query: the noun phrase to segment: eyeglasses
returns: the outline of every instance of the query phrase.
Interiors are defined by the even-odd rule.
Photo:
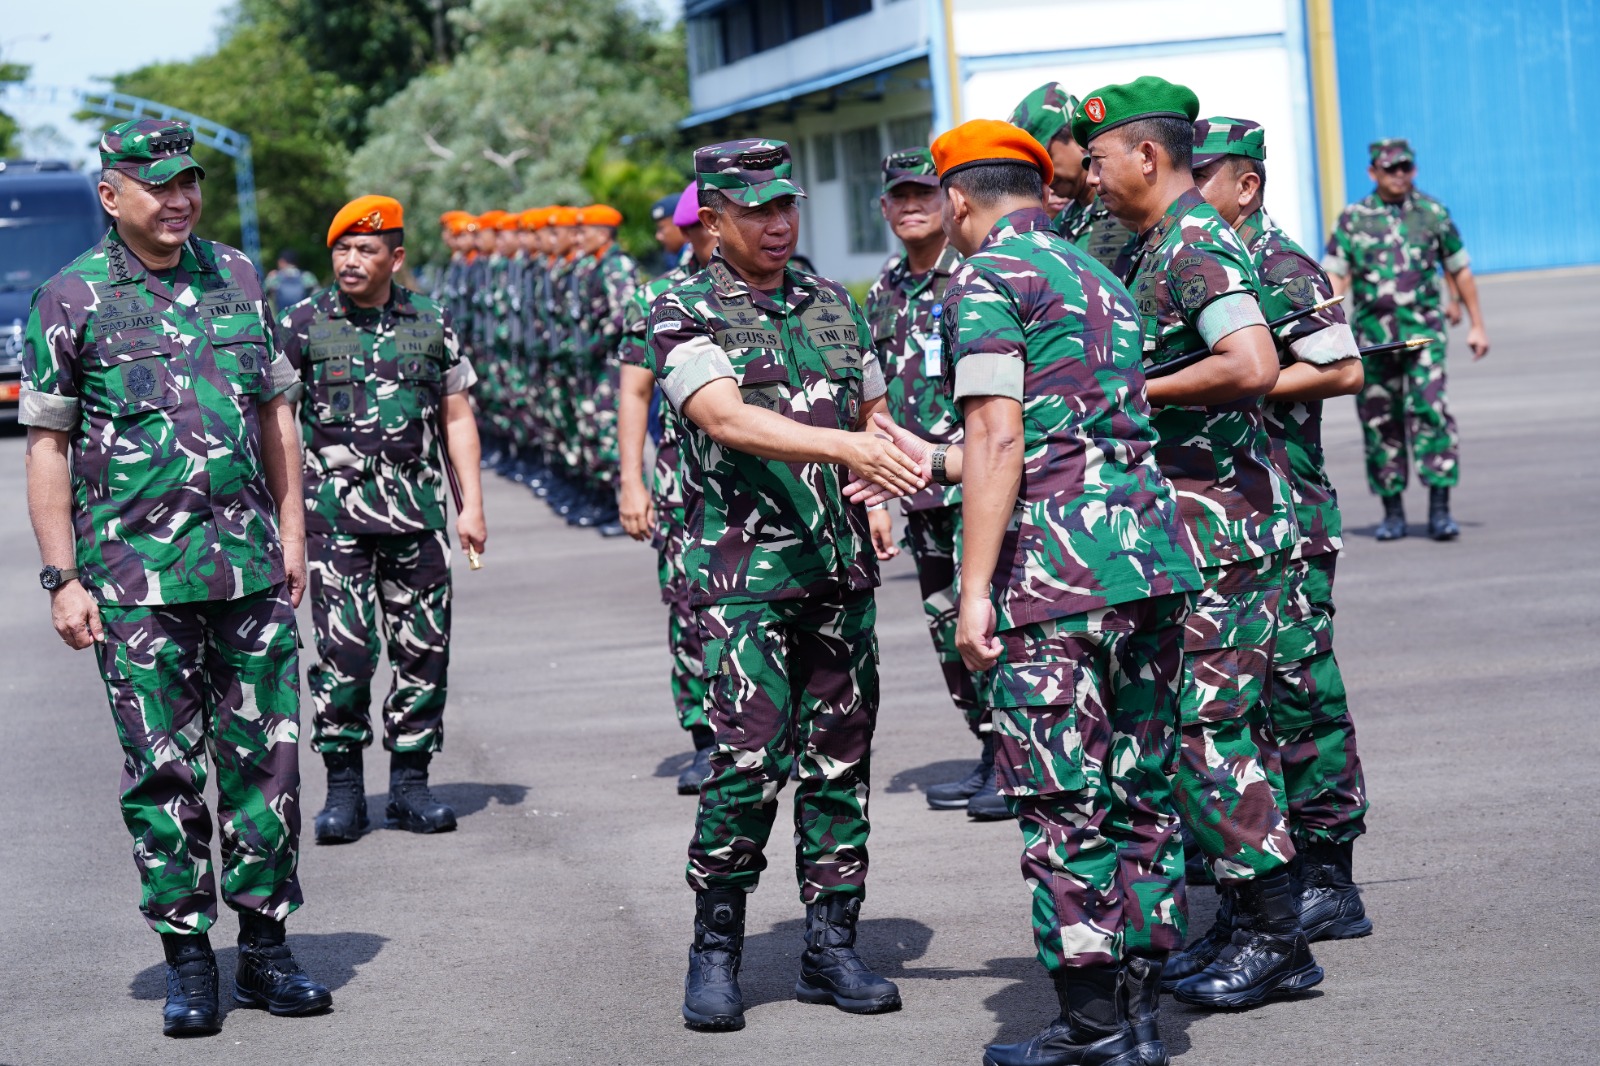
[[[1382,168],[1386,173],[1393,174],[1405,174],[1414,171],[1414,164],[1410,162],[1399,162]]]

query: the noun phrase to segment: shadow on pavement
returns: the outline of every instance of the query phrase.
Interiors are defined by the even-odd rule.
[[[373,960],[387,941],[386,937],[368,933],[296,934],[290,920],[288,943],[306,972],[331,990],[338,990],[355,978],[357,968]],[[166,965],[158,963],[136,974],[129,986],[130,997],[137,1000],[164,1001],[166,994]],[[233,978],[237,964],[237,948],[231,944],[216,951],[219,980],[219,1001],[224,1014],[237,1007],[232,998]],[[232,932],[232,924],[224,917],[213,930],[213,943],[218,944]]]
[[[746,1007],[792,999],[804,948],[804,918],[781,921],[768,931],[746,937],[740,981]],[[920,971],[906,968],[906,963],[925,955],[933,935],[932,929],[919,921],[891,917],[877,919],[863,918],[858,925],[857,947],[864,961],[878,973],[891,979],[923,976]]]
[[[657,778],[675,778],[687,768],[693,760],[696,753],[692,750],[664,757],[652,775]]]
[[[926,786],[959,780],[971,771],[978,759],[974,757],[956,760],[944,760],[899,772],[892,777],[884,790],[890,793],[901,793],[926,790]]]
[[[491,784],[468,782],[430,784],[431,791],[437,798],[451,807],[459,819],[481,812],[492,803],[504,807],[514,807],[522,804],[530,790],[528,786],[507,783]],[[368,794],[367,803],[374,830],[385,829],[385,811],[388,801],[388,793]]]

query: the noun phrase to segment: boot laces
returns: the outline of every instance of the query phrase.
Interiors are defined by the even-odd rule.
[[[269,945],[254,945],[244,948],[254,957],[261,969],[283,976],[292,976],[303,972],[286,944],[271,944]]]

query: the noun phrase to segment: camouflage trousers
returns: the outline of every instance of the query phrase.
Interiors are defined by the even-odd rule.
[[[690,583],[684,561],[687,533],[687,516],[684,508],[665,506],[658,500],[656,504],[657,525],[654,541],[658,554],[658,572],[662,602],[668,607],[668,644],[671,656],[671,687],[679,724],[684,730],[709,725],[705,704],[707,691],[704,650],[696,615],[690,600]]]
[[[955,644],[957,614],[955,553],[960,533],[960,506],[913,511],[906,514],[906,524],[902,541],[914,559],[927,622],[943,676],[952,700],[975,736],[990,730],[990,711],[985,701],[979,697],[973,675],[964,665]]]
[[[1356,400],[1358,417],[1362,426],[1368,482],[1372,491],[1382,497],[1402,492],[1408,481],[1408,445],[1413,450],[1420,480],[1429,487],[1451,487],[1459,482],[1459,436],[1446,399],[1446,339],[1444,333],[1427,331],[1415,335],[1432,337],[1434,343],[1422,350],[1363,356],[1365,384]],[[1364,346],[1402,338],[1393,329],[1364,330],[1359,342]]]
[[[441,751],[448,668],[451,595],[448,538],[443,530],[391,535],[308,534],[310,587],[318,660],[306,673],[314,709],[313,748],[319,752],[357,750],[372,743],[370,714],[371,684],[380,658],[379,610],[394,678],[383,708],[384,747],[392,752]]]
[[[1047,970],[1114,963],[1128,954],[1160,954],[1182,947],[1185,934],[1185,882],[1170,775],[1177,758],[1178,699],[1188,595],[1178,594],[1136,601],[1001,632],[1002,658],[986,676],[987,701],[992,705],[997,783],[1023,830],[1022,874],[1033,890],[1032,919],[1038,958]]]
[[[202,933],[217,917],[217,893],[211,858],[212,819],[203,796],[213,757],[217,772],[217,818],[221,826],[222,895],[231,908],[283,919],[303,902],[296,868],[300,825],[298,751],[299,711],[298,641],[294,613],[284,584],[237,599],[155,607],[102,605],[105,640],[98,647],[98,659],[124,756],[120,803],[123,818],[134,839],[134,857],[141,881],[141,910],[151,927],[161,933]]]
[[[1353,722],[1349,713],[1344,682],[1332,648],[1334,607],[1331,596],[1337,552],[1290,561],[1285,586],[1283,611],[1274,650],[1270,718],[1281,755],[1291,834],[1298,848],[1313,840],[1342,843],[1362,835],[1368,806]]]
[[[738,885],[752,892],[766,863],[763,852],[777,813],[778,795],[793,771],[796,868],[802,902],[810,903],[830,892],[864,897],[867,857],[870,751],[879,698],[874,596],[871,590],[835,596],[714,605],[697,610],[707,667],[709,716],[716,740],[688,854],[687,879],[694,889]]]
[[[1203,570],[1204,581],[1186,625],[1183,679],[1180,699],[1181,745],[1175,788],[1183,823],[1205,856],[1219,884],[1246,881],[1285,866],[1295,854],[1289,833],[1280,756],[1268,715],[1273,647],[1288,553],[1279,553]]]
[[[591,481],[598,487],[614,491],[618,481],[619,453],[617,435],[617,399],[620,376],[620,363],[612,359],[595,383],[594,402],[594,418],[595,448],[592,464],[588,472]]]

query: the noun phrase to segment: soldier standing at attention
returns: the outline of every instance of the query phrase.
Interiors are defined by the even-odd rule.
[[[1177,997],[1203,1007],[1238,1007],[1305,990],[1323,979],[1299,925],[1296,896],[1288,868],[1295,854],[1281,800],[1282,778],[1267,709],[1272,645],[1288,556],[1299,540],[1287,485],[1274,466],[1260,398],[1278,379],[1277,349],[1259,305],[1259,283],[1252,258],[1235,233],[1195,188],[1190,165],[1198,100],[1190,89],[1153,76],[1106,87],[1084,99],[1073,116],[1074,139],[1091,150],[1090,180],[1109,209],[1140,236],[1124,277],[1141,315],[1148,397],[1153,408],[1157,462],[1180,493],[1180,508],[1199,548],[1205,583],[1188,620],[1180,711],[1182,737],[1175,781],[1179,811],[1221,886],[1231,888],[1243,938],[1204,969],[1176,984]],[[1171,373],[1163,366],[1198,350],[1211,354]]]
[[[124,756],[121,803],[142,885],[141,912],[162,940],[168,969],[163,1032],[175,1037],[219,1030],[218,972],[207,932],[217,918],[217,887],[210,857],[212,819],[203,795],[215,751],[223,865],[222,896],[241,919],[234,1001],[282,1015],[305,1014],[330,1007],[332,994],[301,971],[285,941],[284,919],[303,902],[297,875],[299,826],[297,606],[306,583],[298,443],[285,393],[295,383],[291,366],[275,351],[259,275],[241,251],[191,236],[201,212],[203,171],[190,156],[194,133],[182,123],[143,118],[114,126],[100,140],[100,202],[114,222],[106,237],[39,288],[28,320],[19,421],[28,427],[28,507],[43,561],[40,582],[51,593],[53,626],[71,649],[95,647]]]
[[[985,1066],[1167,1063],[1157,1019],[1162,962],[1183,938],[1182,860],[1167,768],[1175,758],[1187,596],[1202,583],[1174,489],[1158,469],[1141,362],[1139,316],[1126,291],[1108,270],[1054,233],[1041,201],[1053,164],[1039,142],[1010,123],[978,119],[947,132],[932,145],[944,189],[943,222],[952,244],[966,257],[950,283],[941,324],[951,352],[951,394],[961,409],[962,445],[930,445],[897,430],[894,437],[934,482],[962,484],[962,571],[957,643],[969,669],[985,672],[1001,789],[1023,828],[1022,874],[1032,887],[1037,956],[1052,978],[1061,1010],[1060,1018],[1030,1040],[986,1048]]]
[[[367,828],[362,750],[371,743],[370,689],[385,632],[394,679],[383,709],[383,745],[391,754],[387,817],[401,828],[422,834],[454,829],[456,815],[428,789],[430,759],[442,747],[450,626],[451,582],[439,435],[460,481],[464,506],[455,526],[462,547],[482,552],[486,541],[479,472],[479,444],[468,395],[475,373],[461,355],[451,319],[437,302],[391,281],[404,262],[402,206],[389,196],[362,196],[338,211],[327,233],[336,284],[284,313],[278,322],[278,340],[305,388],[299,414],[304,436],[312,607],[319,661],[307,671],[316,716],[312,747],[322,754],[328,775],[327,805],[316,819],[317,843],[354,842]]]
[[[959,440],[958,416],[944,389],[944,346],[939,327],[946,289],[960,260],[941,227],[939,181],[931,153],[924,147],[893,153],[882,162],[883,187],[879,207],[905,252],[887,265],[868,294],[866,308],[878,360],[884,369],[889,417],[923,438],[949,444]],[[915,561],[924,608],[935,649],[950,696],[982,748],[978,763],[962,780],[929,786],[925,798],[933,809],[965,809],[970,816],[981,820],[1010,819],[1010,812],[996,788],[989,714],[956,647],[955,550],[959,534],[960,488],[932,485],[901,503],[907,522],[905,539]],[[869,511],[873,543],[880,561],[897,555],[887,503]]]
[[[644,483],[643,458],[650,404],[656,388],[656,372],[646,328],[654,299],[695,275],[709,262],[717,243],[698,217],[698,191],[692,181],[675,203],[673,226],[688,242],[690,257],[663,276],[637,288],[627,305],[619,354],[620,366],[618,429],[620,460],[619,514],[624,528],[635,540],[649,539],[658,552],[658,579],[663,603],[668,607],[668,644],[672,660],[671,687],[679,724],[692,738],[696,755],[676,780],[678,795],[697,795],[709,772],[714,736],[707,716],[704,650],[690,597],[690,579],[685,560],[688,505],[682,468],[680,419],[668,404],[661,410],[661,432],[649,487]]]
[[[716,740],[689,850],[688,879],[697,896],[683,1014],[692,1029],[739,1029],[744,1025],[738,974],[747,894],[757,886],[781,788],[795,774],[796,868],[807,922],[796,997],[861,1014],[898,1009],[899,989],[867,968],[853,947],[866,878],[870,749],[878,705],[874,593],[878,577],[863,509],[842,494],[847,469],[907,493],[924,487],[914,463],[878,433],[858,431],[884,406],[885,386],[864,315],[843,286],[792,266],[799,220],[789,147],[782,141],[742,140],[702,147],[694,153],[702,223],[719,241],[719,250],[705,270],[655,300],[647,329],[653,358],[666,400],[681,414],[689,491],[699,494],[685,553],[710,678],[708,710]]]
[[[1298,857],[1300,921],[1309,941],[1364,936],[1372,930],[1352,875],[1352,844],[1363,832],[1368,801],[1345,686],[1332,648],[1334,607],[1330,593],[1341,543],[1341,519],[1321,446],[1322,400],[1360,391],[1363,365],[1342,308],[1334,306],[1275,329],[1277,344],[1293,357],[1266,398],[1264,413],[1278,473],[1289,481],[1300,536],[1288,565],[1274,647],[1269,717],[1281,757],[1290,829]],[[1261,282],[1259,293],[1264,317],[1273,321],[1331,297],[1330,280],[1315,261],[1274,224],[1263,206],[1266,153],[1263,128],[1248,120],[1215,116],[1195,123],[1193,173],[1201,193],[1247,246]],[[1230,942],[1232,906],[1224,906],[1214,930],[1188,949],[1188,968],[1199,972]]]
[[[1046,190],[1047,209],[1058,203],[1052,225],[1054,231],[1113,271],[1119,256],[1135,236],[1102,203],[1087,178],[1087,152],[1073,138],[1070,121],[1079,101],[1056,82],[1048,82],[1032,92],[1019,103],[1008,121],[1030,133],[1050,153],[1055,177]]]
[[[1486,357],[1490,348],[1467,251],[1445,205],[1414,188],[1415,159],[1407,140],[1390,138],[1370,144],[1368,173],[1376,185],[1373,193],[1343,210],[1329,239],[1322,264],[1332,278],[1335,293],[1353,293],[1356,337],[1363,346],[1424,337],[1432,342],[1425,348],[1365,356],[1365,385],[1356,402],[1362,425],[1369,487],[1382,500],[1384,516],[1375,530],[1375,540],[1396,540],[1407,534],[1402,495],[1408,479],[1408,442],[1414,453],[1420,480],[1429,487],[1429,536],[1438,541],[1454,539],[1461,531],[1449,511],[1449,491],[1459,480],[1459,436],[1446,399],[1446,331],[1436,274],[1442,269],[1459,296],[1471,322],[1467,340],[1475,361]]]

